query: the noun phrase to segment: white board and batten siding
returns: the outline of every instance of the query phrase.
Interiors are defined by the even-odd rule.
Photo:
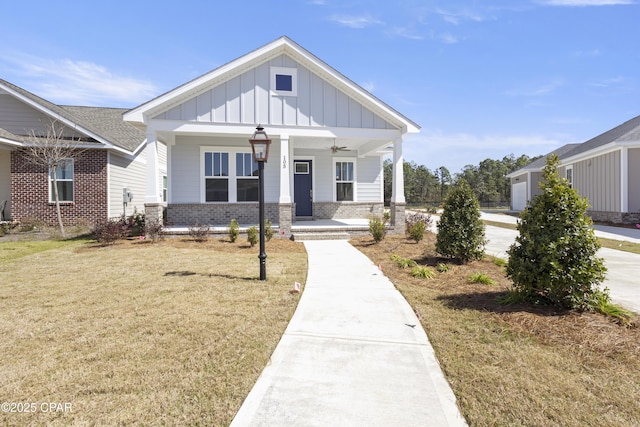
[[[578,162],[572,164],[573,168],[573,186],[582,197],[586,197],[589,201],[591,210],[599,211],[620,212],[621,208],[621,188],[620,151],[618,150]],[[563,177],[565,168],[562,168]]]
[[[383,175],[382,158],[375,156],[377,157],[365,157],[357,160],[357,202],[378,202],[382,200],[383,194]]]
[[[278,125],[314,127],[333,127],[383,129],[397,128],[330,83],[284,54],[217,85],[155,117],[155,119],[218,123]],[[270,90],[271,80],[271,67],[292,68],[296,70],[297,80],[297,96],[273,96]]]

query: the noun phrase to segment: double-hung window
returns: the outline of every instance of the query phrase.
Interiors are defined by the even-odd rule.
[[[225,152],[204,152],[204,159],[205,191],[205,202],[229,202],[229,153]]]
[[[74,202],[74,163],[73,159],[64,159],[57,163],[56,167],[51,166],[49,169],[50,191],[50,202],[56,202],[54,190],[57,186],[58,196],[58,200],[61,202]],[[54,185],[54,175],[55,177],[55,185]]]
[[[354,201],[354,163],[350,161],[335,161],[336,181],[336,201]]]
[[[570,188],[573,188],[573,167],[572,165],[566,167],[566,178],[568,182]]]
[[[252,153],[242,153],[238,152],[236,155],[236,176],[237,198],[237,202],[246,201],[258,201],[259,184],[258,179],[258,166],[253,157]]]

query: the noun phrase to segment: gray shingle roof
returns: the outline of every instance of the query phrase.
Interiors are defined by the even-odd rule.
[[[0,84],[4,85],[28,99],[44,107],[53,113],[66,119],[74,123],[92,133],[96,136],[111,143],[115,146],[126,150],[132,152],[143,142],[146,136],[144,132],[127,122],[124,122],[122,115],[128,109],[97,107],[67,106],[61,106],[50,102],[30,92],[8,82],[4,80],[0,79]]]
[[[640,141],[640,116],[637,116],[612,129],[601,134],[585,142],[581,143],[567,144],[538,159],[522,168],[509,174],[509,176],[513,176],[528,170],[540,170],[545,166],[547,155],[556,154],[560,160],[575,156],[614,142],[635,141]]]

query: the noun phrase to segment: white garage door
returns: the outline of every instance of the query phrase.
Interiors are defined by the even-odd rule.
[[[527,183],[522,181],[521,183],[517,183],[512,186],[512,209],[514,210],[521,211],[525,209],[527,201]]]

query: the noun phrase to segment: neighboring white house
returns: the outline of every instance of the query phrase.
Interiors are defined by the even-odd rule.
[[[63,136],[77,141],[84,151],[69,162],[67,166],[58,176],[58,187],[62,198],[61,213],[66,224],[91,224],[126,214],[130,215],[135,210],[144,211],[144,201],[146,193],[147,169],[144,132],[121,119],[126,109],[56,105],[36,95],[6,81],[0,79],[0,202],[4,207],[4,218],[21,221],[28,218],[54,223],[56,219],[52,193],[52,180],[47,169],[31,164],[19,149],[29,141],[30,136],[43,136],[53,121],[64,128]],[[158,156],[154,164],[156,177],[160,182],[166,175],[166,147],[158,143]],[[162,201],[162,189],[157,187],[158,199]],[[125,201],[124,191],[133,197]]]
[[[125,113],[124,120],[146,131],[147,189],[145,201],[148,215],[153,209],[158,215],[162,202],[159,195],[161,183],[156,173],[160,160],[159,147],[165,143],[168,148],[168,188],[167,221],[176,225],[206,224],[225,225],[233,218],[244,224],[258,223],[258,198],[257,167],[252,158],[249,140],[258,124],[262,124],[272,141],[268,162],[265,166],[265,188],[266,216],[279,226],[282,233],[289,234],[294,219],[366,218],[383,213],[383,157],[392,147],[394,172],[391,206],[392,221],[398,233],[404,230],[404,196],[402,143],[405,134],[418,132],[420,127],[384,103],[287,37],[282,37]]]
[[[561,161],[560,173],[567,179],[580,195],[587,198],[590,206],[588,213],[594,220],[618,223],[640,223],[640,115],[630,120],[614,128],[583,143],[566,145],[553,152]],[[547,157],[536,160],[523,168],[506,175],[511,179],[512,193],[512,210],[523,210],[528,202],[540,193],[539,185]]]

